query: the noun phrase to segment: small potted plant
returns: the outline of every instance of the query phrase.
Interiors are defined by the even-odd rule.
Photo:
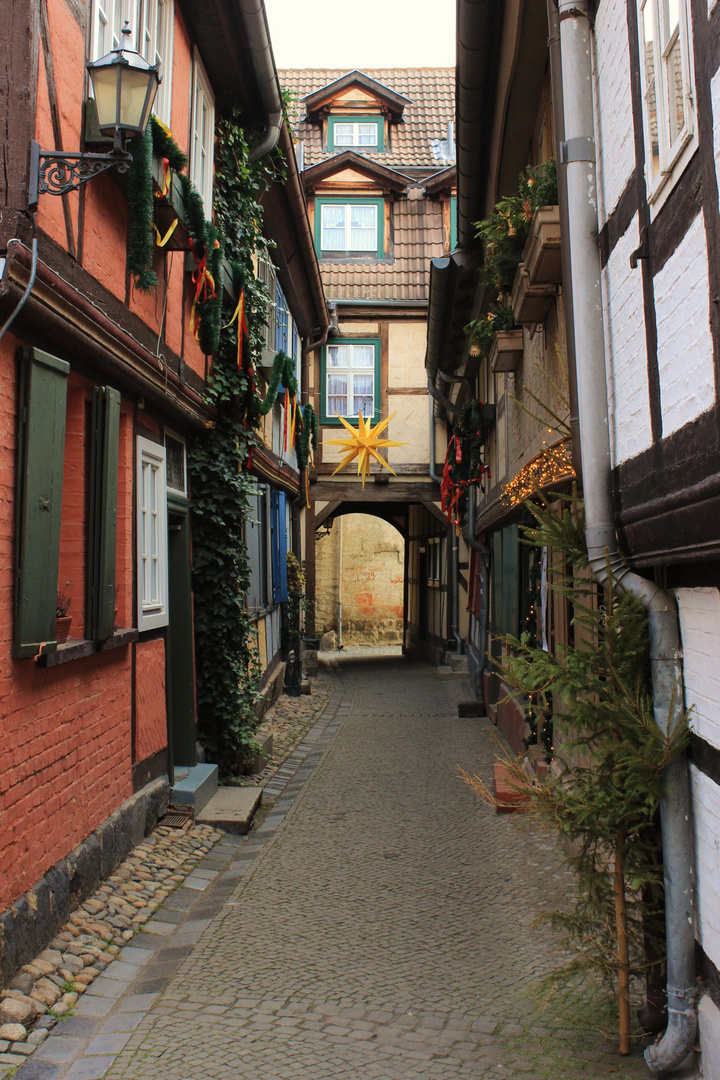
[[[67,641],[72,620],[72,616],[68,614],[71,603],[71,598],[58,590],[57,594],[56,605],[55,636],[57,644],[61,644]]]

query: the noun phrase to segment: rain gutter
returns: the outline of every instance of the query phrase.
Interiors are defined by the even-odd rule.
[[[570,245],[572,312],[575,333],[576,369],[588,559],[597,581],[632,593],[643,604],[648,616],[654,718],[661,730],[669,733],[681,722],[684,698],[680,629],[675,599],[655,584],[630,570],[618,549],[611,496],[611,465],[597,208],[595,164],[592,57],[593,53],[591,0],[558,0],[565,135],[558,158],[567,178],[569,229],[562,242]],[[694,925],[693,842],[687,756],[683,753],[675,757],[665,771],[665,790],[660,806],[665,884],[668,1026],[660,1041],[645,1050],[645,1059],[653,1072],[662,1077],[673,1071],[693,1049],[697,1028]]]
[[[263,138],[252,150],[249,156],[250,161],[257,161],[274,149],[278,142],[283,124],[283,111],[282,98],[271,43],[266,13],[263,0],[237,0],[242,15],[255,76],[257,81],[263,108],[267,116],[267,127]]]

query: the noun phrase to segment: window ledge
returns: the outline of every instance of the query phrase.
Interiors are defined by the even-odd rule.
[[[74,661],[101,652],[106,652],[130,644],[138,639],[138,630],[134,628],[124,628],[115,631],[112,637],[101,643],[97,643],[90,640],[70,640],[58,645],[55,652],[44,654],[37,659],[37,668],[49,668]]]

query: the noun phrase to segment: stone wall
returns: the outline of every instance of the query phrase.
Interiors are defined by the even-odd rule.
[[[95,891],[101,882],[109,877],[120,863],[154,828],[167,809],[170,791],[168,778],[164,776],[154,781],[130,797],[65,857],[57,862],[5,911],[0,912],[0,987],[6,985],[21,966],[34,958],[51,940],[68,919],[70,912]]]
[[[401,644],[403,639],[404,541],[399,532],[384,520],[365,514],[344,515],[335,522],[329,535],[321,538],[316,545],[316,627],[319,633],[338,628],[337,612],[339,575],[338,570],[338,551],[342,532],[342,625],[343,645]]]

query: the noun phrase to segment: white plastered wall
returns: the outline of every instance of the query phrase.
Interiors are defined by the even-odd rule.
[[[720,749],[720,592],[715,588],[676,589],[682,636],[686,705],[692,708],[691,722],[692,730],[711,745]],[[695,840],[697,935],[705,954],[720,969],[720,787],[700,770],[691,765],[691,786]],[[706,994],[701,1000],[699,1012],[704,1080],[720,1080],[720,1011]]]
[[[647,357],[641,268],[630,268],[630,255],[639,245],[638,214],[614,248],[602,275],[609,409],[610,413],[612,458],[614,466],[648,449],[652,441],[647,370]]]
[[[715,402],[715,388],[713,350],[710,326],[708,264],[707,248],[703,214],[701,210],[673,254],[654,278],[661,405],[662,409],[662,436],[667,437],[711,408]]]
[[[604,0],[598,6],[594,37],[596,143],[599,149],[598,168],[599,209],[601,226],[615,207],[633,171],[635,164],[634,137],[630,88],[631,82],[629,48],[628,44],[626,0]]]

